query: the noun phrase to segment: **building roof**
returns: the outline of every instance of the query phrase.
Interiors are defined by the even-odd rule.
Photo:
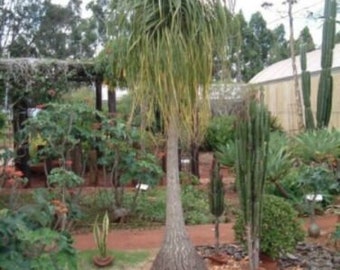
[[[289,79],[293,77],[291,58],[290,58],[273,64],[267,67],[260,72],[251,79],[249,83],[256,84],[262,83],[266,83],[276,81]],[[307,53],[307,71],[314,73],[318,73],[321,69],[321,49],[318,49]],[[340,44],[336,44],[336,45],[333,51],[333,68],[340,68]],[[296,56],[296,61],[298,74],[302,73],[301,72],[300,61],[300,56]]]

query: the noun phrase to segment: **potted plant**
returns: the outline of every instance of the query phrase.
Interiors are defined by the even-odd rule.
[[[94,264],[99,267],[104,267],[112,264],[114,257],[107,254],[107,241],[109,229],[109,220],[108,213],[106,212],[103,218],[101,226],[98,223],[98,217],[95,221],[93,229],[94,239],[98,249],[99,253],[99,255],[94,256],[93,259]]]

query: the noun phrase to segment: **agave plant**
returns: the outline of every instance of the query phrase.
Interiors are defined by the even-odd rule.
[[[311,162],[320,163],[326,163],[332,165],[340,155],[340,132],[336,130],[319,129],[319,130],[307,131],[293,138],[291,144],[291,150],[294,156],[304,163],[309,165]]]
[[[286,176],[290,170],[292,166],[293,162],[293,158],[291,153],[287,145],[288,140],[285,134],[279,133],[272,133],[270,139],[268,153],[267,165],[266,172],[266,180],[275,185],[278,190],[283,196],[288,198],[289,196],[284,187],[280,184],[280,180]]]

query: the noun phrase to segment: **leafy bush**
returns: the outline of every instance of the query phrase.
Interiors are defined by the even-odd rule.
[[[17,211],[17,212],[5,209],[2,209],[0,215],[0,269],[40,269],[44,270],[51,269],[77,269],[76,254],[72,244],[71,236],[66,232],[58,232],[43,226],[37,219],[40,209],[32,207],[31,211]]]
[[[304,239],[304,233],[300,223],[297,221],[297,213],[289,203],[283,199],[272,195],[265,195],[263,202],[263,212],[261,228],[260,249],[262,252],[273,258],[277,258],[281,253],[290,252],[295,248],[296,244]],[[239,213],[234,226],[235,238],[236,240],[245,245],[246,243],[246,230],[242,215]]]
[[[225,145],[229,142],[234,140],[234,125],[235,117],[233,116],[217,116],[219,117],[214,117],[211,121],[208,127],[205,138],[205,142],[204,144],[207,149],[207,150],[216,151],[219,145]]]
[[[164,224],[166,215],[166,193],[165,189],[159,188],[151,188],[145,192],[141,192],[135,209],[132,210],[129,217],[128,222],[131,220],[134,224],[143,225],[153,223],[160,224]],[[209,211],[209,205],[207,191],[201,190],[194,186],[188,185],[183,187],[182,192],[182,199],[184,216],[186,224],[204,224],[212,221],[212,217]],[[114,200],[114,193],[110,190],[103,191],[84,197],[81,205],[84,213],[83,221],[89,224],[94,221],[95,217],[99,214],[103,214],[107,210],[112,214],[112,207]],[[135,196],[134,192],[127,191],[125,194],[125,198],[123,207],[129,208]],[[127,224],[128,227],[131,224]]]
[[[335,177],[334,173],[325,166],[320,165],[318,166],[303,166],[301,172],[300,176],[297,183],[297,187],[303,191],[304,195],[309,194],[319,194],[323,195],[323,206],[329,205],[333,200],[333,195],[339,194],[339,184]]]
[[[186,224],[203,224],[208,223],[212,221],[211,215],[209,209],[209,203],[208,196],[206,192],[198,189],[193,186],[188,185],[183,187],[182,192],[182,199],[184,216]]]

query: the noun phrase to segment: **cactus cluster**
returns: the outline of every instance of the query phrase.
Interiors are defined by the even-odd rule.
[[[305,116],[305,126],[307,130],[316,128],[315,127],[313,113],[312,113],[310,97],[311,91],[311,75],[309,71],[307,71],[307,65],[306,48],[306,44],[302,44],[300,50],[300,59],[302,74],[301,72],[302,89],[304,106]]]
[[[219,220],[220,216],[224,213],[225,208],[224,191],[224,187],[220,173],[220,166],[219,164],[214,157],[212,166],[212,170],[210,182],[210,192],[209,196],[210,208],[210,212],[214,215],[215,219],[215,239],[216,243],[215,246],[217,251],[218,251],[219,245]]]
[[[332,64],[333,56],[333,52],[335,41],[335,29],[336,17],[337,5],[336,0],[325,0],[324,19],[322,40],[321,51],[321,68],[322,68],[319,81],[319,86],[317,100],[317,114],[316,112],[317,127],[320,128],[327,127],[329,123],[330,119],[332,104],[333,83],[333,79],[331,73]]]
[[[270,134],[270,116],[262,101],[251,99],[245,107],[236,124],[236,170],[238,195],[240,200],[245,226],[247,233],[247,239],[250,269],[257,269],[259,262],[260,231],[262,211],[262,201],[264,190],[266,167],[268,151],[268,146]]]

